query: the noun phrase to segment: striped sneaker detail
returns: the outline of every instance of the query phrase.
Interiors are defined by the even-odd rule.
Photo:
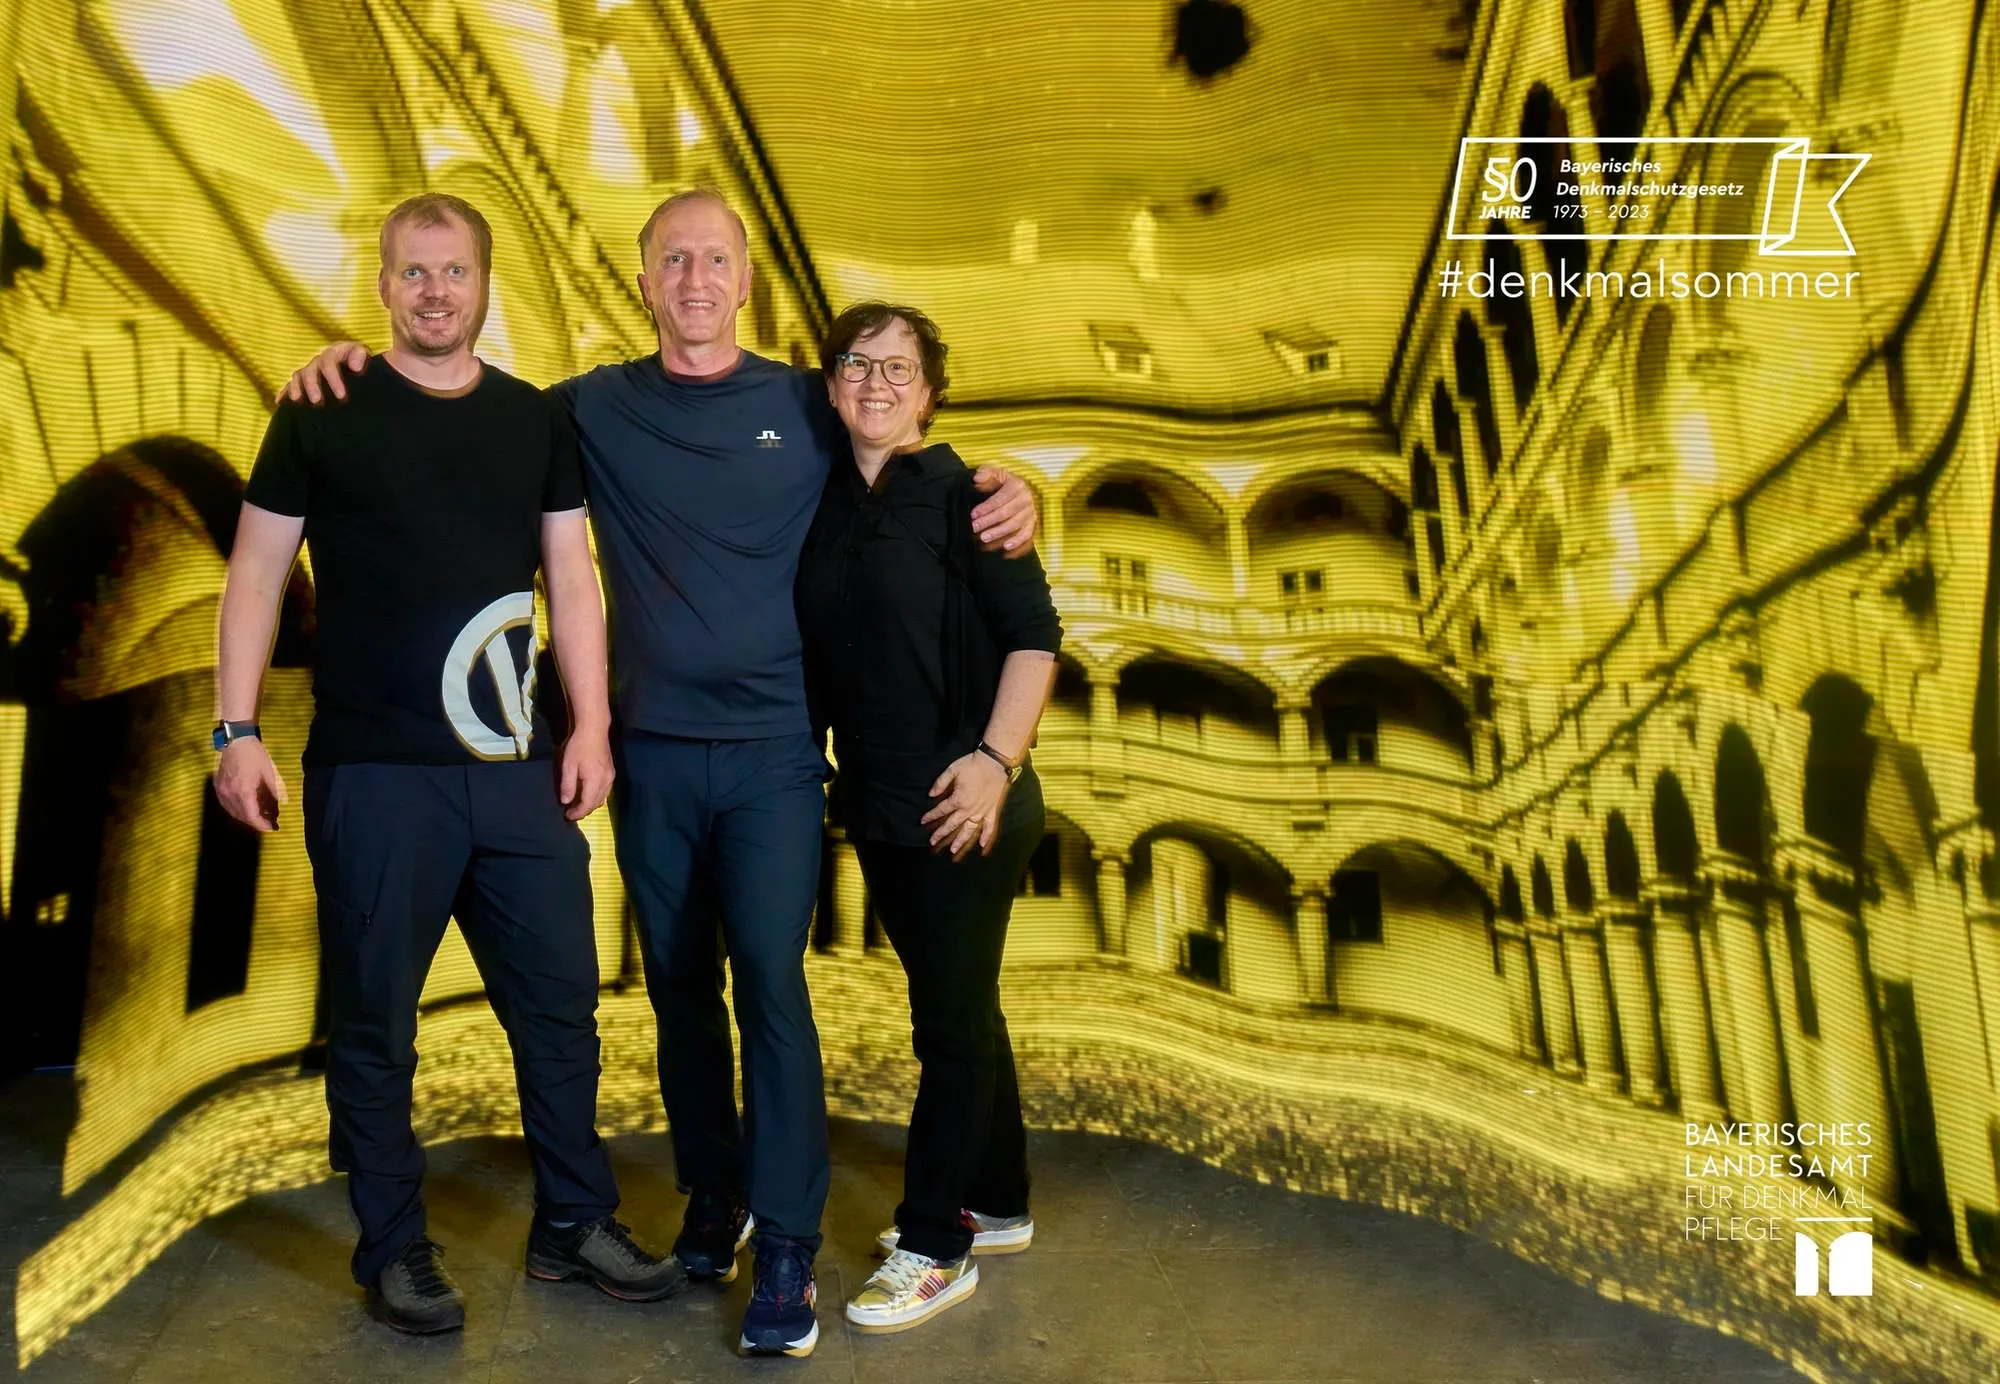
[[[975,1292],[979,1272],[969,1255],[947,1265],[910,1252],[897,1250],[876,1270],[846,1307],[846,1316],[857,1329],[866,1333],[885,1334],[909,1329]]]

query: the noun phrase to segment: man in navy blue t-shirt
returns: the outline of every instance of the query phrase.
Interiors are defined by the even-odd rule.
[[[793,590],[800,552],[823,485],[847,442],[820,375],[741,350],[734,331],[752,276],[744,225],[717,193],[696,190],[663,202],[642,230],[640,290],[659,328],[659,354],[595,370],[554,387],[574,418],[610,604],[618,780],[613,799],[619,863],[639,918],[649,994],[659,1023],[659,1070],[680,1179],[691,1195],[676,1253],[692,1275],[732,1280],[739,1247],[755,1228],[754,1285],[739,1344],[750,1352],[807,1355],[817,1340],[812,1269],[829,1178],[820,1052],[803,967],[818,879],[827,762],[810,735]],[[1036,526],[1032,497],[1020,479],[989,467],[975,483],[1000,491],[972,514],[980,540],[1023,550]],[[344,342],[294,377],[292,390],[319,402],[322,386],[344,398],[341,367],[360,368],[366,348]],[[733,974],[750,1138],[738,1113],[722,970],[723,945]]]

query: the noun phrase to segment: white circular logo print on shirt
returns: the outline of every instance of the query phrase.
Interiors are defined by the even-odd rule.
[[[447,722],[466,749],[483,760],[527,759],[532,735],[538,649],[534,628],[534,593],[526,590],[498,598],[472,618],[459,633],[449,651],[442,671],[441,694]],[[483,663],[492,680],[506,728],[504,733],[489,726],[472,704],[471,688],[476,663]],[[527,625],[526,670],[517,668],[507,632]]]

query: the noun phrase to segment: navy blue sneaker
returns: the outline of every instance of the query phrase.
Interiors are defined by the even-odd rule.
[[[741,1194],[718,1194],[697,1189],[691,1194],[684,1212],[683,1226],[674,1246],[674,1254],[691,1278],[728,1284],[737,1276],[737,1255],[754,1230],[754,1221]]]
[[[816,1295],[813,1273],[813,1253],[800,1242],[760,1234],[753,1245],[753,1293],[743,1321],[739,1349],[750,1355],[810,1356],[819,1334],[815,1311]]]

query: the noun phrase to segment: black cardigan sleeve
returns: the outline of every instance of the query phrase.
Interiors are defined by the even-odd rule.
[[[1033,549],[1020,556],[986,551],[970,538],[963,540],[970,551],[970,587],[981,616],[1003,655],[1019,650],[1061,651],[1062,626],[1040,558]],[[959,482],[962,493],[952,508],[951,523],[965,525],[969,535],[969,513],[983,499],[973,487],[970,467]]]

